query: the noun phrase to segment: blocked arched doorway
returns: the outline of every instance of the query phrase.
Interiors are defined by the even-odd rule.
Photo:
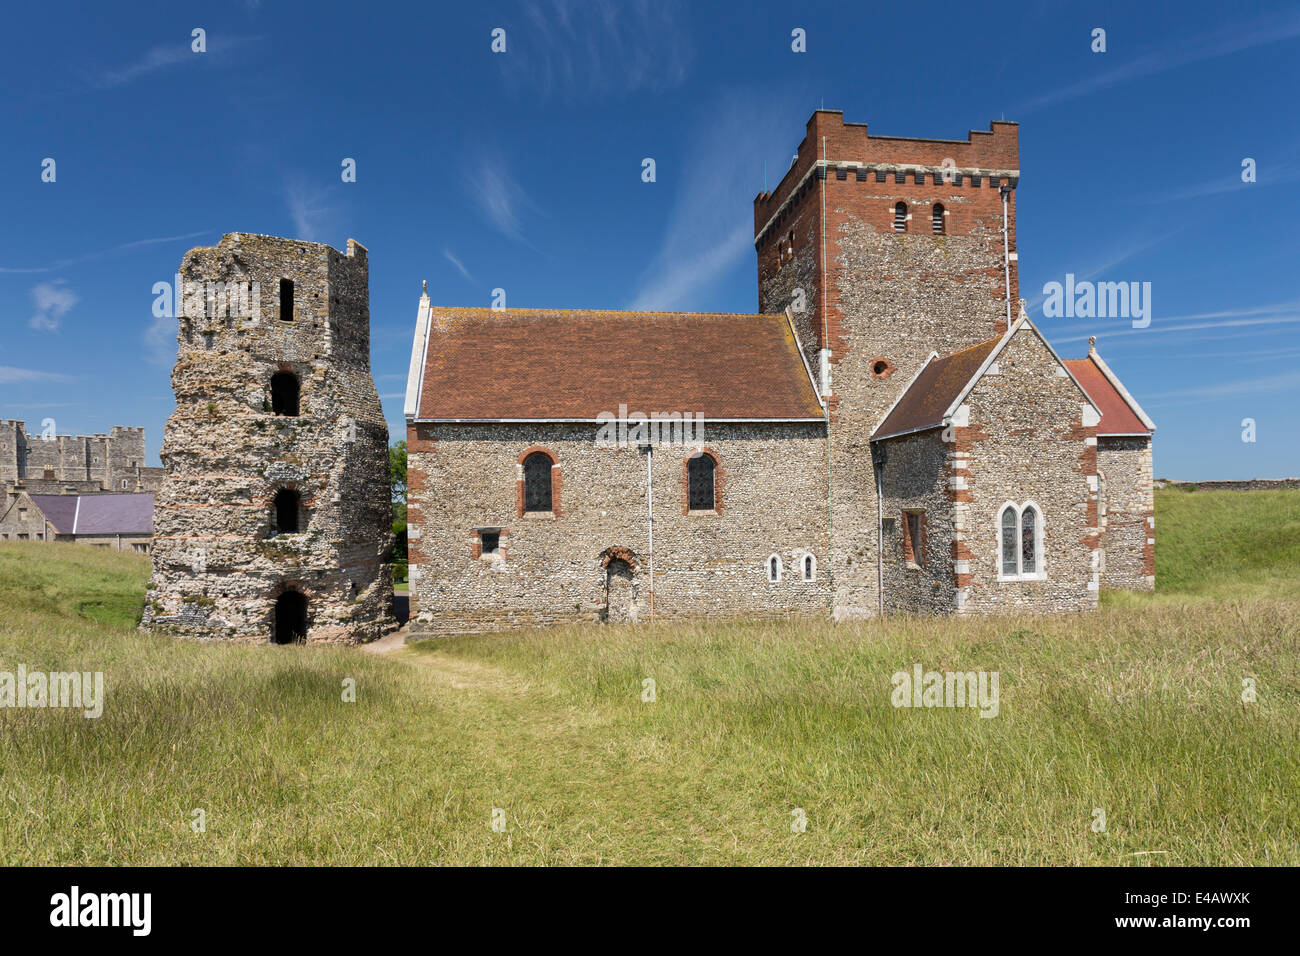
[[[276,600],[274,625],[271,642],[278,644],[298,643],[305,640],[307,632],[307,598],[298,591],[288,590],[281,594]]]
[[[638,619],[637,602],[637,582],[635,576],[637,565],[636,557],[628,548],[612,547],[603,551],[601,565],[604,572],[604,612],[602,616],[606,622],[615,624],[636,623]]]

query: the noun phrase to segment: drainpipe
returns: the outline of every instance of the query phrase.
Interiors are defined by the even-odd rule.
[[[1009,236],[1008,199],[1011,189],[1010,184],[1000,186],[1003,208],[1003,223],[1002,230],[1004,238],[1004,272],[1006,304],[1007,330],[1010,330],[1012,322],[1011,313],[1012,305],[1009,272]]]
[[[884,609],[883,598],[883,484],[882,475],[883,467],[887,459],[887,447],[873,445],[872,450],[873,468],[875,475],[877,506],[877,542],[878,616],[883,618]]]
[[[650,621],[654,622],[654,556],[653,533],[653,481],[652,472],[653,444],[646,444],[645,449],[647,464],[647,506],[648,528],[648,560],[650,584],[649,589],[649,599]]]
[[[827,161],[826,137],[822,136],[823,177],[820,182],[820,216],[819,220],[821,257],[821,350],[819,357],[819,389],[823,392],[826,436],[826,459],[828,530],[827,547],[828,600],[833,619],[835,606],[833,523],[831,419],[830,405],[831,391],[829,386],[830,368],[830,351],[828,335],[827,301],[828,297],[826,251],[826,204],[825,197]]]

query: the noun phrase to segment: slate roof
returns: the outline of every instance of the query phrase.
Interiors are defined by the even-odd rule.
[[[151,534],[154,503],[154,494],[53,495],[34,494],[29,496],[59,534],[86,535],[119,534]]]
[[[1097,427],[1097,435],[1150,435],[1151,431],[1093,360],[1089,357],[1081,360],[1065,360],[1064,364],[1068,367],[1101,412],[1101,419]]]
[[[923,369],[874,433],[873,440],[942,425],[944,414],[1002,339],[997,337],[945,356],[932,359]]]
[[[622,404],[628,412],[702,414],[707,419],[821,419],[825,416],[785,315],[772,315],[528,309],[500,310],[432,307],[423,361],[413,361],[413,372],[423,368],[414,420],[594,420],[603,412],[618,414]]]

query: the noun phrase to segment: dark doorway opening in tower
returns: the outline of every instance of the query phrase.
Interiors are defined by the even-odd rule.
[[[299,416],[299,404],[300,384],[297,376],[291,372],[278,372],[271,377],[271,400],[273,414],[281,416]]]
[[[294,322],[294,281],[289,279],[281,279],[279,285],[280,313],[280,320],[286,322]]]
[[[292,590],[288,590],[281,594],[276,602],[274,628],[271,641],[276,644],[299,643],[305,641],[307,630],[307,599],[302,593]]]
[[[275,534],[282,534],[298,533],[300,529],[300,521],[301,503],[299,493],[292,489],[281,489],[276,495],[274,500],[275,520]]]

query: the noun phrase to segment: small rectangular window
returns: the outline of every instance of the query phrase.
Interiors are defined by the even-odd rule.
[[[280,279],[280,320],[286,322],[294,322],[294,281],[287,279]]]
[[[481,554],[496,554],[499,550],[499,543],[500,531],[483,531],[481,534]]]

